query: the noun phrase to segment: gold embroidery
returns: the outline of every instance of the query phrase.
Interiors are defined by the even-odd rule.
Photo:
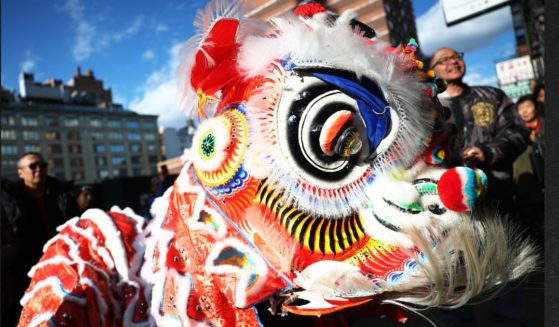
[[[473,114],[474,120],[474,124],[478,126],[484,127],[489,125],[493,123],[494,119],[494,106],[487,102],[479,102],[472,105],[471,110]]]

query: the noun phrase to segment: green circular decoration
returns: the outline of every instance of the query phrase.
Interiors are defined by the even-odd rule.
[[[210,158],[214,155],[215,151],[215,136],[211,133],[207,133],[204,137],[201,142],[201,152],[205,158]]]

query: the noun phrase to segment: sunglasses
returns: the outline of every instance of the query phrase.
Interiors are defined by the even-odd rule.
[[[33,171],[38,167],[41,167],[39,168],[44,169],[48,167],[48,163],[43,161],[39,161],[41,162],[35,162],[27,165],[28,168]]]
[[[448,64],[451,60],[459,60],[463,59],[464,55],[464,53],[463,52],[459,52],[452,55],[453,56],[448,56],[442,57],[434,63],[432,67],[430,68],[433,68],[440,64],[444,65]]]

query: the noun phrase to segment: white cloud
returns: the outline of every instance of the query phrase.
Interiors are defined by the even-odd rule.
[[[150,114],[159,115],[158,123],[160,127],[184,127],[186,120],[185,116],[179,111],[176,100],[177,98],[177,86],[175,73],[181,59],[179,52],[182,44],[176,44],[169,49],[169,60],[165,65],[151,74],[144,83],[141,91],[142,95],[133,99],[130,103],[131,110],[143,114]]]
[[[25,59],[21,64],[21,71],[24,72],[31,72],[35,67],[35,61],[30,59]]]
[[[492,75],[487,75],[482,72],[486,71],[480,66],[467,67],[467,73],[464,77],[464,82],[470,85],[477,85],[492,86],[497,87],[497,78],[493,70]]]
[[[134,20],[130,25],[123,30],[121,31],[113,32],[109,32],[105,34],[105,38],[109,39],[109,43],[113,42],[119,42],[136,34],[139,30],[142,25],[143,21],[143,16],[139,16],[134,19]]]
[[[92,25],[86,21],[82,21],[77,23],[76,33],[76,42],[72,50],[74,58],[78,61],[82,61],[88,58],[94,52],[93,41],[95,37],[96,33],[96,28]]]
[[[153,50],[152,49],[148,49],[142,54],[142,58],[146,60],[153,60],[155,58],[155,54]]]
[[[516,48],[515,44],[511,43],[507,43],[500,51],[499,53],[499,57],[506,58],[511,57],[516,55]]]
[[[432,55],[434,51],[441,47],[450,47],[461,51],[468,52],[486,46],[496,37],[512,26],[512,17],[509,6],[507,6],[492,12],[450,27],[446,26],[442,10],[439,1],[434,6],[416,20],[420,48],[422,52],[428,55]]]
[[[34,54],[33,54],[31,50],[26,50],[24,57],[24,59],[20,64],[21,73],[22,72],[32,72],[37,66],[37,61],[41,59],[40,58]]]
[[[76,37],[75,43],[72,50],[72,53],[76,61],[83,61],[90,57],[93,53],[102,51],[113,43],[117,43],[134,35],[138,32],[142,25],[143,21],[143,17],[139,16],[134,19],[129,26],[120,31],[110,31],[100,32],[95,23],[88,19],[85,13],[85,7],[80,0],[67,0],[60,10],[69,14],[73,24],[75,25]]]
[[[117,90],[113,88],[112,90],[113,102],[114,103],[120,104],[123,105],[124,108],[127,108],[127,102],[126,98],[121,95]]]
[[[160,23],[156,25],[155,29],[157,33],[164,32],[168,31],[169,29],[168,25],[161,23]]]

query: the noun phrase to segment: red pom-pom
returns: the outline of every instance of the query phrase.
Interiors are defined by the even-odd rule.
[[[322,4],[316,3],[308,3],[306,4],[302,4],[298,6],[293,10],[294,14],[300,16],[311,17],[318,13],[327,11],[328,10],[321,5]]]
[[[484,172],[478,169],[476,170],[466,167],[456,167],[449,170],[442,175],[438,183],[437,188],[441,201],[446,208],[458,212],[463,212],[471,210],[479,199],[482,198],[487,187],[487,178]]]

